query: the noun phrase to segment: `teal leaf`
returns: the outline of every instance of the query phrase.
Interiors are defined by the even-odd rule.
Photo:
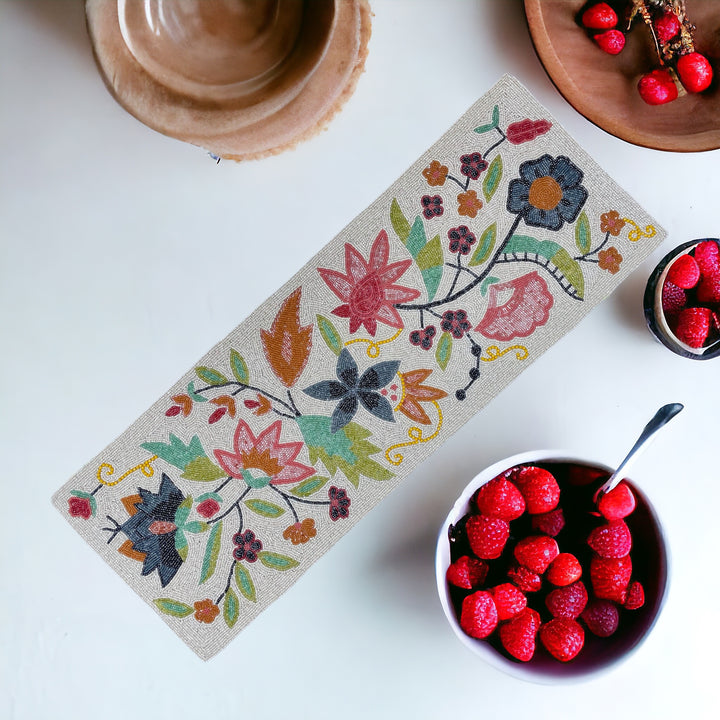
[[[175,548],[181,556],[184,562],[187,557],[187,552],[188,546],[187,539],[182,529],[180,528],[176,531],[174,541]]]
[[[418,215],[415,220],[406,241],[406,245],[412,257],[415,258],[425,245],[427,241],[424,225],[422,218]]]
[[[328,482],[329,478],[320,476],[314,476],[305,480],[293,488],[292,488],[291,493],[298,497],[306,497],[310,496],[322,488]]]
[[[238,589],[245,598],[252,602],[257,602],[255,587],[249,572],[239,561],[235,566],[235,581]]]
[[[158,598],[153,601],[160,611],[165,614],[180,618],[184,618],[193,613],[193,608],[179,601],[168,598]]]
[[[182,527],[185,523],[189,515],[192,506],[193,498],[188,495],[181,503],[176,510],[174,517],[174,522],[178,527]]]
[[[581,254],[585,254],[589,252],[591,248],[591,232],[589,220],[584,210],[579,216],[575,228],[575,238],[576,244]]]
[[[215,523],[208,537],[200,575],[200,579],[199,583],[202,584],[208,580],[214,574],[220,549],[222,529],[223,522],[221,520]]]
[[[262,563],[262,564],[271,569],[281,571],[289,570],[299,565],[298,561],[288,556],[273,552],[267,551],[258,551],[258,557]]]
[[[195,368],[196,373],[200,379],[210,385],[218,385],[228,383],[228,378],[217,370],[204,366],[200,366]]]
[[[201,521],[192,521],[185,524],[182,529],[187,532],[194,533],[200,533],[204,532],[208,530],[210,526],[206,523]]]
[[[200,482],[212,482],[227,477],[227,474],[218,466],[211,461],[206,455],[193,459],[187,466],[181,477],[190,480]]]
[[[339,356],[343,348],[343,343],[340,335],[331,321],[320,315],[316,316],[318,328],[324,341],[330,350],[337,356]]]
[[[449,332],[443,332],[438,343],[435,354],[436,360],[439,366],[443,371],[446,369],[450,359],[452,351],[452,337]]]
[[[227,626],[231,628],[234,626],[238,619],[239,615],[239,601],[235,592],[230,587],[226,590],[223,607],[223,617]]]
[[[270,484],[271,478],[266,476],[254,477],[250,471],[244,468],[241,472],[243,479],[248,486],[254,489],[260,489],[265,487]]]
[[[392,226],[401,241],[405,244],[410,233],[410,225],[407,219],[403,213],[396,199],[393,199],[391,204],[390,213],[390,217]]]
[[[157,442],[148,442],[141,444],[142,448],[155,455],[170,464],[183,470],[194,460],[199,457],[206,456],[198,437],[195,435],[187,446],[178,438],[174,434],[169,434],[169,443]]]
[[[187,386],[187,393],[190,398],[195,402],[206,402],[209,400],[202,395],[195,392],[194,381],[191,381]]]
[[[216,492],[208,492],[200,495],[195,498],[195,502],[199,503],[207,499],[214,499],[219,503],[223,503],[223,498]]]
[[[552,241],[541,241],[529,236],[517,235],[513,235],[504,248],[504,254],[508,255],[528,253],[529,254],[537,254],[547,259],[551,258],[561,247],[559,244]]]
[[[484,279],[480,286],[481,295],[485,296],[490,285],[499,281],[499,278],[493,276],[489,276]]]
[[[494,248],[497,237],[497,227],[496,223],[492,223],[482,234],[479,241],[478,246],[472,256],[468,264],[470,266],[480,265],[488,260]]]
[[[498,126],[500,117],[499,116],[499,106],[495,105],[493,109],[491,122],[477,127],[474,130],[474,132],[481,134],[485,133],[494,129]]]
[[[249,371],[247,365],[241,355],[235,350],[231,348],[230,355],[230,364],[233,375],[238,381],[244,385],[249,384]]]
[[[308,447],[322,448],[329,456],[337,456],[349,463],[354,463],[356,459],[350,448],[352,444],[345,432],[330,433],[331,419],[324,416],[304,415],[295,419]]]
[[[245,505],[252,511],[261,516],[269,518],[275,518],[279,517],[285,513],[285,509],[271,502],[260,499],[251,499],[244,502]]]
[[[419,251],[415,259],[418,267],[421,271],[422,277],[427,290],[429,300],[433,300],[441,279],[444,260],[442,245],[439,235],[436,235]]]
[[[499,107],[498,105],[495,105],[493,109],[492,118],[492,122],[496,127],[499,123],[500,118]]]
[[[498,187],[502,178],[503,170],[503,163],[501,155],[497,155],[491,163],[485,175],[482,185],[483,193],[487,202],[490,202]]]

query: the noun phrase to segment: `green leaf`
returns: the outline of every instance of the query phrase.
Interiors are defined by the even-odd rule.
[[[213,527],[208,537],[205,553],[201,569],[199,584],[203,584],[214,574],[220,549],[223,522],[220,519]]]
[[[405,243],[409,251],[413,258],[416,258],[418,254],[426,244],[427,238],[422,218],[418,215],[415,220]]]
[[[198,437],[195,435],[187,446],[178,438],[174,434],[169,434],[169,443],[157,442],[148,442],[141,444],[142,448],[164,460],[170,464],[183,470],[194,460],[199,457],[206,456]]]
[[[179,549],[178,548],[178,553],[183,563],[187,560],[189,549],[187,542],[186,544]]]
[[[495,246],[497,235],[497,227],[496,223],[492,223],[482,234],[479,241],[478,246],[475,251],[468,264],[470,266],[480,265],[488,260]]]
[[[182,527],[190,513],[192,505],[193,499],[191,496],[187,496],[177,508],[174,517],[174,522],[178,527]]]
[[[581,268],[578,262],[574,260],[564,248],[560,248],[550,259],[552,262],[564,276],[569,283],[575,288],[578,299],[583,299],[584,295],[584,276]]]
[[[228,382],[228,378],[220,372],[205,366],[200,366],[195,368],[196,373],[200,379],[210,385],[216,385],[223,384]]]
[[[576,244],[581,254],[585,254],[589,252],[591,248],[591,232],[589,220],[584,210],[580,215],[575,226],[575,238]]]
[[[208,492],[200,495],[195,498],[195,502],[199,503],[207,499],[213,499],[220,503],[223,503],[223,498],[216,492]]]
[[[195,392],[194,381],[191,381],[187,387],[187,393],[194,402],[207,402],[209,399]]]
[[[499,278],[492,276],[486,277],[483,281],[480,286],[481,295],[485,296],[490,285],[499,281]]]
[[[291,490],[292,494],[298,497],[306,497],[310,496],[322,488],[328,482],[329,478],[320,476],[314,476],[305,480]]]
[[[498,126],[499,122],[499,106],[495,105],[493,109],[491,122],[480,126],[475,128],[474,131],[480,134],[485,133],[494,129]]]
[[[331,351],[337,356],[339,356],[343,348],[343,343],[340,335],[331,321],[321,315],[317,315],[316,317],[319,330],[323,339]]]
[[[429,300],[433,299],[442,277],[443,264],[444,260],[442,245],[440,240],[440,236],[436,235],[419,251],[416,258],[416,262],[421,272],[427,291]]]
[[[279,517],[285,513],[285,509],[271,502],[260,499],[251,499],[244,502],[245,505],[252,511],[261,516],[271,518],[275,518]]]
[[[227,477],[227,473],[209,459],[206,455],[193,459],[187,466],[181,477],[190,480],[200,482],[212,482]]]
[[[230,357],[230,364],[233,375],[239,382],[245,385],[249,384],[249,370],[242,356],[235,350],[231,348]]]
[[[192,521],[183,525],[183,530],[187,532],[194,533],[200,533],[204,532],[208,530],[210,526],[206,523],[201,521]]]
[[[299,565],[299,562],[288,556],[268,551],[259,551],[258,556],[262,564],[271,569],[276,570],[283,571],[291,569]]]
[[[497,189],[502,178],[503,170],[503,163],[501,155],[497,155],[491,163],[485,175],[482,185],[483,193],[488,203],[491,200]]]
[[[239,616],[239,601],[235,592],[229,587],[226,592],[223,607],[223,616],[227,626],[231,629],[235,624]]]
[[[238,588],[242,595],[251,602],[257,602],[255,587],[249,572],[239,561],[235,566],[235,581]]]
[[[193,608],[179,601],[168,598],[158,598],[153,601],[154,603],[162,613],[176,617],[183,618],[193,613]]]
[[[450,359],[452,351],[452,337],[449,332],[443,332],[437,346],[435,356],[437,362],[439,366],[443,371],[446,369]]]
[[[393,199],[391,204],[390,213],[391,225],[402,242],[405,243],[410,233],[410,225],[407,219],[403,213],[396,199]]]

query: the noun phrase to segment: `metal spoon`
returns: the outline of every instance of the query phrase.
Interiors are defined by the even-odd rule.
[[[594,497],[595,501],[599,499],[601,495],[610,491],[623,479],[625,471],[630,464],[639,454],[656,432],[666,424],[685,407],[679,403],[672,403],[663,406],[657,412],[652,419],[648,422],[643,431],[630,451],[615,471],[596,493]]]

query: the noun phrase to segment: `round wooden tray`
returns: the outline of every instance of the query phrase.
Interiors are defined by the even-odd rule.
[[[715,78],[710,88],[701,94],[689,94],[663,106],[649,106],[640,98],[636,87],[640,76],[658,65],[650,34],[640,20],[635,22],[622,52],[616,56],[610,56],[599,49],[579,21],[579,16],[588,4],[582,0],[524,0],[527,19],[535,49],[550,78],[568,102],[585,117],[606,131],[633,144],[663,150],[686,152],[711,150],[720,147],[720,3],[715,0],[686,0],[688,16],[697,27],[695,46],[709,58],[715,72]]]

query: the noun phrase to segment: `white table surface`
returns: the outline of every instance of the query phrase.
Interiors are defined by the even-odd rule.
[[[93,63],[80,0],[0,0],[0,446],[3,512],[0,524],[0,717],[27,720],[104,718],[464,718],[468,717],[705,718],[718,711],[719,583],[717,534],[720,494],[718,459],[719,361],[694,362],[676,357],[654,341],[644,326],[640,299],[652,266],[672,247],[694,237],[718,236],[719,152],[677,155],[636,148],[605,133],[576,113],[554,89],[533,52],[520,2],[513,0],[377,0],[367,69],[354,95],[326,132],[295,150],[260,162],[215,164],[202,150],[157,134],[126,114],[108,94]],[[667,241],[624,285],[463,428],[213,661],[200,662],[50,506],[50,494],[125,428],[161,393],[363,209],[505,71],[516,75],[607,170],[670,231]],[[433,561],[436,532],[455,497],[479,469],[505,456],[533,448],[561,447],[616,462],[659,404],[685,402],[686,408],[637,466],[634,478],[651,494],[667,529],[674,563],[669,602],[649,639],[625,665],[589,683],[551,688],[523,683],[488,667],[461,646],[445,622],[436,596]]]

